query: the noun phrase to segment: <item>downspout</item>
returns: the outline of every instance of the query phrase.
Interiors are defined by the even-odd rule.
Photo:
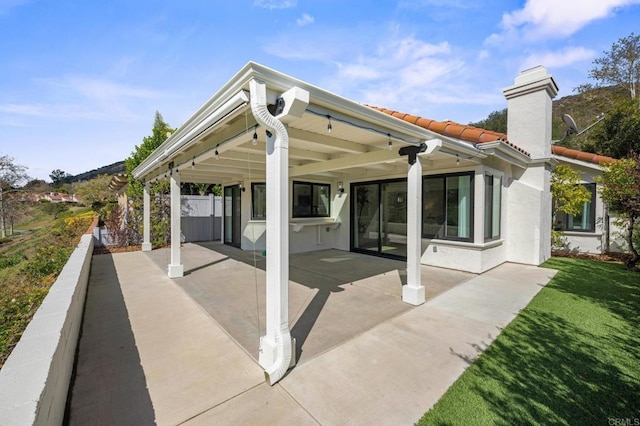
[[[274,147],[288,147],[288,133],[283,123],[272,115],[268,110],[266,103],[266,96],[260,96],[260,90],[264,91],[264,86],[260,87],[261,83],[251,79],[250,86],[250,102],[252,113],[258,124],[262,125],[269,131],[273,131],[275,135]],[[265,368],[265,377],[269,385],[273,385],[282,378],[290,366],[292,357],[291,337],[288,325],[288,321],[281,321],[281,315],[278,316],[280,320],[275,328],[274,333],[276,356],[272,365]],[[282,309],[282,305],[278,308]]]

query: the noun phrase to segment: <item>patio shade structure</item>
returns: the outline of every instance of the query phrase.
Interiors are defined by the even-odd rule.
[[[329,218],[305,220],[290,220],[290,179],[339,181],[395,175],[407,178],[407,282],[403,289],[403,300],[414,305],[424,304],[424,288],[421,283],[420,269],[422,169],[437,161],[460,162],[477,162],[487,155],[472,144],[438,134],[252,62],[250,62],[229,81],[157,149],[133,171],[134,178],[145,181],[143,250],[151,250],[149,238],[149,182],[169,178],[171,191],[171,259],[168,268],[168,277],[181,277],[184,272],[180,257],[180,182],[233,184],[245,189],[247,182],[266,182],[266,192],[266,332],[260,342],[260,363],[270,384],[276,383],[293,363],[288,309],[289,229],[329,224],[339,226],[335,213]]]

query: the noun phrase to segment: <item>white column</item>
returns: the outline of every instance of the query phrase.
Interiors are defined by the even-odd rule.
[[[409,162],[407,189],[407,283],[403,286],[402,293],[402,298],[404,302],[414,305],[419,305],[425,303],[425,288],[421,282],[421,232],[422,210],[421,200],[422,198],[422,166],[419,158],[416,158],[414,163]]]
[[[276,362],[278,339],[289,339],[282,345],[291,345],[288,312],[289,251],[289,229],[288,198],[289,194],[288,175],[288,146],[282,143],[276,144],[276,135],[267,136],[266,177],[266,254],[266,334],[261,339],[261,350],[258,363],[267,370]]]
[[[181,237],[181,211],[180,188],[180,178],[179,173],[175,170],[171,173],[170,184],[171,229],[171,262],[168,266],[168,276],[171,278],[182,277],[184,274],[183,266],[181,263],[180,241]]]
[[[143,193],[143,234],[142,251],[151,251],[152,247],[150,240],[150,185],[147,181],[144,186]]]

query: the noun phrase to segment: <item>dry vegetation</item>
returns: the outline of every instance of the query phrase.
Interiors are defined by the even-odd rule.
[[[52,215],[48,215],[42,205],[34,205],[28,220],[17,227],[17,233],[1,241],[0,248],[0,366],[2,366],[44,298],[78,242],[80,237],[88,228],[96,215],[88,209],[64,212],[56,220]]]

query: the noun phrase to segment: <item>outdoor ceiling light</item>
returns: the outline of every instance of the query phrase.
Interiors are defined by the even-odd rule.
[[[328,120],[327,131],[330,135],[332,132],[331,116],[327,115]]]
[[[257,129],[258,125],[256,125],[254,129],[254,133],[252,139],[252,143],[254,146],[257,145],[258,140]]]
[[[219,160],[219,157],[218,146],[217,144],[214,154],[214,158],[217,160]]]
[[[195,156],[192,160],[191,167],[191,169],[194,169],[195,167]]]
[[[391,139],[391,135],[388,133],[387,132],[388,139],[389,137],[388,144],[388,149],[391,150],[392,150],[393,144]]]
[[[458,154],[456,154],[456,166],[459,166],[460,164],[460,160]]]

